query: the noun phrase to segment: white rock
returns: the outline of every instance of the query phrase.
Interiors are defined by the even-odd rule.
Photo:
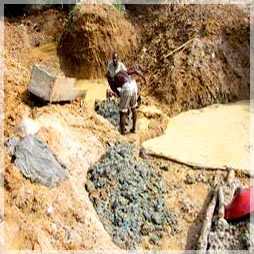
[[[55,209],[51,206],[50,205],[47,209],[47,214],[48,216],[52,214],[54,210]]]
[[[14,133],[19,133],[26,136],[29,135],[34,135],[39,132],[40,128],[40,124],[34,120],[30,118],[26,117],[24,117],[16,128],[15,127]]]

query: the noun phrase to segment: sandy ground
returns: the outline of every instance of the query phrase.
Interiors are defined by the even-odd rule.
[[[145,148],[152,151],[157,154],[161,154],[166,156],[191,165],[198,165],[207,168],[223,168],[230,167],[247,171],[250,171],[250,147],[249,143],[250,139],[250,110],[249,101],[238,101],[240,102],[224,105],[217,104],[198,110],[192,110],[180,114],[170,119],[168,124],[168,128],[163,136],[147,141],[143,144]]]
[[[68,167],[69,180],[52,189],[31,182],[23,177],[19,170],[15,167],[6,151],[4,155],[5,163],[5,203],[4,220],[6,249],[15,250],[83,250],[118,249],[104,228],[95,211],[84,187],[86,180],[87,171],[100,157],[105,151],[107,142],[121,141],[125,139],[104,119],[96,115],[91,108],[95,99],[104,98],[107,85],[104,81],[93,81],[79,80],[76,84],[89,89],[84,104],[78,106],[78,102],[62,105],[37,106],[26,93],[26,86],[29,79],[30,69],[35,62],[46,64],[53,68],[59,69],[59,63],[57,57],[55,44],[42,41],[41,47],[25,48],[25,40],[19,24],[5,23],[5,30],[6,70],[5,77],[5,137],[8,137],[19,120],[26,107],[30,107],[35,119],[39,121],[42,127],[39,135],[46,141],[49,146]],[[166,160],[149,157],[150,162],[160,171],[170,190],[166,198],[167,207],[177,216],[179,223],[179,231],[173,236],[169,230],[156,246],[145,239],[139,248],[144,249],[176,250],[194,249],[200,230],[209,198],[209,194],[213,187],[214,179],[217,175],[224,177],[226,172],[201,170],[196,170],[186,166]],[[140,131],[149,129],[152,121],[144,117],[140,117],[139,122]],[[27,29],[31,46],[33,41],[40,35],[28,28]],[[165,144],[162,139],[157,143],[162,147],[170,146],[170,144]],[[164,171],[161,167],[165,164],[169,164],[169,171]],[[196,119],[194,114],[192,124],[196,126]],[[246,184],[250,180],[245,177],[242,181]],[[173,123],[169,123],[168,131]],[[186,131],[189,126],[185,124]],[[149,112],[154,111],[149,107]],[[216,107],[212,110],[216,111]]]

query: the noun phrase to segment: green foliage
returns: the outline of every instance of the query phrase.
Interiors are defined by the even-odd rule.
[[[114,0],[114,5],[117,9],[119,12],[125,11],[125,6],[122,2],[121,0]]]

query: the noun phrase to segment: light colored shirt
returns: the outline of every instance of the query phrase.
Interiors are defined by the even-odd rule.
[[[119,61],[118,62],[117,68],[114,67],[113,60],[110,60],[108,64],[107,70],[109,71],[111,77],[114,78],[117,73],[122,70],[127,71],[127,69],[123,63]]]

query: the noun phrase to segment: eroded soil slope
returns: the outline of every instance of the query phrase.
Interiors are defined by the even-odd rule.
[[[132,24],[125,18],[124,12],[119,12],[114,5],[86,5],[77,5],[76,7],[69,17],[58,45],[58,51],[61,67],[67,77],[68,76],[82,78],[104,78],[108,61],[112,56],[113,52],[116,50],[121,57],[129,64],[139,45],[139,36]]]
[[[175,5],[149,6],[136,5],[128,7],[131,18],[140,30],[142,34],[141,50],[136,59],[139,65],[150,78],[148,87],[145,88],[149,94],[154,96],[159,101],[163,103],[169,114],[175,114],[193,108],[199,108],[217,102],[225,103],[239,99],[248,99],[250,83],[249,79],[250,75],[249,49],[250,37],[249,16],[248,12],[243,12],[237,5]]]

